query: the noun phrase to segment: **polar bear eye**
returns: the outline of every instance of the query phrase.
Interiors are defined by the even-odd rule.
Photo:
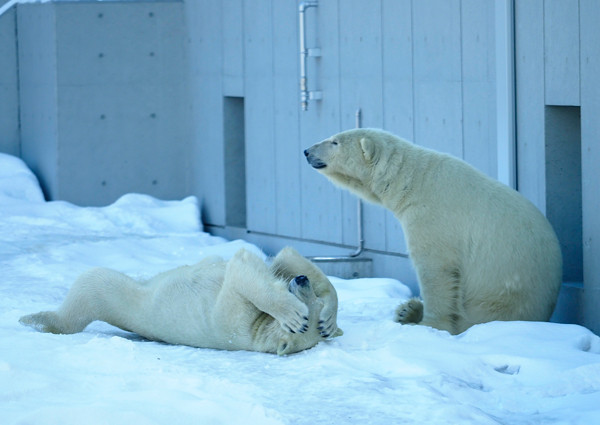
[[[332,143],[332,145],[336,146],[339,144],[337,143],[339,142],[335,141],[330,142]]]

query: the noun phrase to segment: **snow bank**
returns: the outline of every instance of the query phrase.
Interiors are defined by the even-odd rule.
[[[202,232],[198,220],[198,204],[194,198],[167,202],[140,195],[127,195],[105,208],[82,208],[63,202],[44,202],[35,178],[18,159],[1,155],[0,160],[0,401],[1,424],[312,424],[500,424],[594,424],[600,417],[600,339],[584,327],[551,323],[498,322],[478,325],[457,336],[424,327],[399,325],[391,321],[396,305],[411,296],[409,289],[394,279],[331,279],[339,294],[339,324],[345,335],[316,345],[313,349],[286,357],[250,352],[230,352],[154,343],[97,321],[81,334],[55,335],[38,333],[17,323],[21,315],[57,307],[78,274],[91,266],[107,266],[141,278],[214,254],[229,258],[241,246],[260,252],[258,248],[243,241],[229,242]]]

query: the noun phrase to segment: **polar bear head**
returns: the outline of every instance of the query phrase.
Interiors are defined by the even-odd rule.
[[[336,184],[352,191],[372,202],[382,203],[377,191],[373,191],[373,182],[381,183],[381,177],[386,175],[386,170],[393,153],[397,151],[397,142],[398,138],[389,133],[374,129],[354,129],[337,134],[305,150],[304,153],[309,164],[330,179]]]

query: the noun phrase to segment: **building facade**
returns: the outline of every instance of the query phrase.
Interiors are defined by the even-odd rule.
[[[564,286],[554,320],[584,324],[600,332],[600,211],[600,120],[600,31],[600,3],[593,0],[375,0],[324,0],[301,2],[295,0],[83,1],[58,0],[39,4],[23,4],[7,9],[0,19],[0,150],[23,157],[40,179],[47,197],[88,205],[108,204],[124,193],[135,191],[173,200],[193,193],[201,200],[204,229],[220,236],[248,239],[272,254],[285,245],[296,245],[304,255],[349,257],[342,261],[321,262],[336,274],[390,276],[418,290],[400,225],[391,213],[377,206],[359,203],[353,195],[339,190],[305,163],[302,150],[341,130],[359,126],[384,128],[416,143],[461,157],[488,175],[516,188],[547,216],[558,233],[564,257]]]

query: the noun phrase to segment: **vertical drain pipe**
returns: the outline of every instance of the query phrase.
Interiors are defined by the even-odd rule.
[[[359,256],[362,252],[364,248],[363,224],[362,215],[362,200],[357,197],[357,210],[358,242],[358,246],[355,252],[352,253],[348,256],[355,257]],[[360,108],[357,108],[355,115],[355,126],[357,129],[361,128],[361,123],[362,113]]]
[[[308,257],[311,261],[318,262],[333,262],[356,261],[360,261],[356,258],[364,251],[363,221],[362,218],[362,202],[360,198],[357,198],[357,221],[358,243],[356,250],[346,256],[322,256]],[[355,118],[356,128],[361,128],[361,117],[362,115],[360,107],[355,114]]]
[[[308,111],[308,102],[311,97],[311,94],[308,89],[307,80],[307,66],[306,61],[309,54],[309,50],[306,46],[305,21],[305,12],[307,8],[319,6],[317,1],[302,1],[299,5],[299,31],[300,53],[300,89],[301,107],[303,111]]]

